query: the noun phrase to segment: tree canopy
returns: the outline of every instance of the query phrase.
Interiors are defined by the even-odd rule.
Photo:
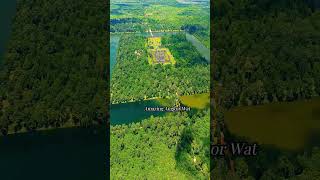
[[[19,0],[17,4],[17,10],[12,27],[12,33],[4,60],[4,66],[0,71],[0,128],[3,134],[25,130],[34,130],[39,128],[60,127],[68,124],[86,126],[105,122],[107,83],[106,62],[107,32],[104,25],[106,21],[107,5],[106,1],[96,0],[91,1],[81,0],[64,1],[60,0],[39,0],[35,1]]]
[[[181,33],[176,35],[169,35],[162,37],[162,42],[163,46],[169,49],[177,62],[175,66],[155,64],[155,66],[148,64],[147,57],[146,38],[139,35],[122,35],[119,44],[117,58],[117,62],[114,69],[111,80],[111,103],[117,103],[142,100],[150,98],[159,97],[163,98],[168,97],[176,97],[176,94],[181,95],[188,95],[207,92],[209,91],[209,83],[210,79],[209,70],[209,66],[205,59],[200,55],[190,42],[187,41],[185,35]]]
[[[213,12],[213,20],[214,24],[213,33],[214,72],[215,110],[215,127],[214,137],[219,137],[221,132],[225,132],[224,123],[224,113],[236,106],[242,106],[257,105],[281,101],[294,101],[300,99],[309,99],[320,95],[320,20],[320,14],[317,3],[313,1],[303,0],[216,0]],[[316,179],[319,174],[316,163],[311,163],[307,166],[298,160],[298,154],[281,152],[270,161],[273,151],[259,154],[254,160],[235,158],[235,175],[228,171],[227,163],[220,159],[214,159],[213,176],[225,179],[308,179]],[[315,147],[315,157],[318,151]]]
[[[118,178],[144,179],[145,178],[149,179],[154,177],[168,179],[207,179],[209,176],[210,138],[208,135],[210,130],[209,127],[210,122],[209,109],[192,114],[184,112],[178,113],[170,113],[161,117],[151,117],[140,122],[127,125],[116,125],[111,127],[111,162],[110,166],[111,170],[111,177]]]

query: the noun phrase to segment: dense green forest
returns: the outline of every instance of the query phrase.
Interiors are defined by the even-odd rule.
[[[210,78],[209,71],[209,66],[205,59],[200,55],[190,42],[187,41],[184,33],[172,35],[165,35],[162,39],[162,46],[169,48],[177,63],[175,66],[165,66],[158,64],[154,66],[148,64],[147,59],[147,49],[146,44],[147,38],[139,35],[122,35],[119,44],[119,50],[117,56],[117,62],[114,69],[111,80],[111,103],[117,103],[142,100],[155,97],[175,97],[178,95],[187,95],[208,92],[209,90],[209,82]]]
[[[17,12],[13,20],[11,37],[0,73],[0,127],[2,134],[5,134],[22,130],[34,130],[40,128],[60,127],[68,124],[85,126],[102,123],[105,119],[107,86],[106,65],[107,30],[105,24],[107,17],[107,2],[100,0],[87,1],[83,0],[18,0],[17,7]]]
[[[209,179],[210,141],[209,133],[210,120],[209,109],[196,112],[190,112],[170,113],[162,117],[151,117],[140,122],[127,125],[117,125],[111,127],[111,162],[110,166],[111,170],[111,176],[115,179],[175,179]]]
[[[216,0],[213,12],[214,21],[213,42],[213,47],[215,63],[214,68],[214,79],[216,110],[215,108],[216,126],[214,135],[219,137],[220,131],[224,131],[224,112],[236,106],[256,105],[280,101],[291,101],[311,98],[320,95],[320,11],[315,8],[313,2],[301,0],[246,0],[242,1],[230,0]],[[272,161],[267,161],[271,154],[261,153],[255,160],[235,158],[235,175],[228,171],[228,166],[223,159],[214,159],[212,177],[220,179],[319,179],[320,170],[319,165],[320,160],[319,149],[315,148],[313,152],[307,152],[303,155],[289,155],[282,153]]]
[[[270,156],[265,153],[249,160],[249,163],[253,164],[260,172],[258,173],[264,172],[258,175],[253,176],[248,165],[248,161],[244,158],[236,158],[234,162],[235,170],[235,174],[228,170],[228,165],[225,160],[221,159],[216,160],[215,164],[220,164],[214,166],[210,176],[214,179],[225,180],[252,180],[256,179],[267,180],[282,180],[286,179],[293,180],[316,180],[320,179],[320,148],[314,148],[311,152],[295,156],[281,155],[272,162],[271,162],[266,159]]]
[[[227,131],[224,127],[224,112],[236,106],[256,105],[280,101],[291,101],[311,98],[320,94],[320,11],[310,5],[312,4],[302,0],[255,0],[249,1],[217,0],[213,12],[215,26],[213,34],[215,63],[214,68],[215,106],[216,128],[214,134],[217,138],[223,132]],[[320,152],[318,148],[314,148],[312,152],[307,151],[302,154],[280,152],[273,154],[263,149],[257,157],[249,158],[234,158],[234,172],[229,170],[229,166],[224,159],[214,158],[212,175],[214,179],[319,179],[320,169]]]
[[[223,90],[224,105],[229,108],[238,105],[253,105],[277,101],[290,101],[302,98],[309,98],[320,95],[320,35],[319,31],[320,27],[320,14],[318,11],[314,12],[302,1],[267,1],[267,5],[242,1],[233,5],[228,1],[219,0],[214,16],[215,16],[216,26],[214,33],[214,37],[216,56],[215,75],[214,79],[228,89]]]
[[[209,0],[196,3],[189,1],[185,1],[184,3],[174,0],[149,1],[141,0],[126,1],[112,0],[111,3],[110,32],[144,32],[149,30],[149,28],[153,31],[175,31],[179,30],[188,32],[197,37],[208,49],[210,46],[210,13]]]

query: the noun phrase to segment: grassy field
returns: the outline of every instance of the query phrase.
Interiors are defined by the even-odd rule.
[[[255,141],[261,144],[272,145],[278,148],[289,150],[298,150],[302,149],[311,141],[310,137],[318,133],[320,129],[320,99],[319,98],[308,101],[299,101],[287,103],[273,103],[265,105],[256,106],[240,107],[234,109],[225,115],[226,123],[230,132],[238,136],[245,137],[253,141]]]
[[[202,94],[188,95],[182,96],[180,97],[181,103],[187,106],[192,108],[203,109],[209,106],[210,102],[210,94],[208,93],[204,93]]]
[[[154,49],[159,48],[157,47],[161,46],[161,37],[152,37],[148,38],[148,46]]]
[[[161,37],[149,37],[147,41],[147,45],[145,45],[149,48],[148,51],[148,63],[151,65],[159,64],[166,65],[170,64],[174,65],[176,62],[174,58],[169,49],[161,46]],[[157,58],[159,58],[156,54],[162,52],[164,61],[162,62]]]

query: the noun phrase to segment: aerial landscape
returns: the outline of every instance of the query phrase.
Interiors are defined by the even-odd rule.
[[[141,0],[111,0],[110,13],[110,59],[111,79],[110,83],[111,123],[110,158],[111,177],[115,179],[131,178],[136,179],[152,179],[156,178],[171,179],[208,179],[210,175],[210,110],[209,106],[210,68],[210,8],[209,1]]]
[[[258,179],[265,180],[320,180],[320,3],[316,0],[214,0],[215,5],[210,7],[210,0],[110,0],[110,10],[108,0],[0,0],[0,179],[94,179],[136,179],[183,179],[246,180]],[[209,145],[224,145],[233,142],[244,142],[258,145],[258,153],[253,156],[238,156],[228,152],[223,156],[213,156]],[[110,114],[110,137],[107,122]],[[110,142],[110,157],[107,151]]]
[[[259,151],[256,156],[245,157],[229,154],[224,157],[212,156],[212,179],[260,179],[264,180],[275,179],[309,179],[313,180],[320,179],[320,140],[320,98],[320,20],[319,1],[309,0],[258,0],[250,1],[216,0],[213,10],[214,39],[212,39],[215,59],[214,70],[214,106],[213,136],[214,144],[224,144],[236,142],[258,143]]]

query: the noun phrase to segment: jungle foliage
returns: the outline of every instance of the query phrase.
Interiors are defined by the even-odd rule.
[[[207,179],[209,176],[209,155],[210,151],[209,147],[210,142],[209,131],[210,118],[208,109],[194,113],[188,113],[184,112],[178,113],[170,113],[162,117],[151,117],[141,122],[124,125],[111,126],[111,177],[118,179],[126,178],[137,179],[152,179],[156,177],[164,179]]]
[[[145,32],[149,30],[149,28],[153,31],[171,31],[184,30],[195,36],[208,48],[210,47],[210,12],[209,1],[202,1],[202,3],[194,3],[185,1],[189,3],[182,3],[174,0],[146,1],[136,0],[128,2],[114,0],[111,4],[111,17],[110,32]]]
[[[294,101],[300,99],[308,99],[320,95],[320,13],[314,1],[296,0],[246,0],[242,1],[230,0],[216,0],[213,12],[214,21],[213,42],[213,47],[215,63],[214,68],[214,85],[216,93],[215,100],[216,104],[215,115],[217,127],[214,136],[219,136],[219,131],[224,131],[224,112],[236,106],[257,105],[280,101]],[[277,155],[263,152],[252,160],[239,158],[235,158],[235,172],[233,175],[229,170],[225,160],[219,159],[214,159],[212,177],[216,179],[318,179],[320,171],[319,166],[319,148],[314,148],[313,152],[305,152],[303,156],[295,153],[287,153],[281,152]]]
[[[72,0],[68,1],[58,0],[18,0],[17,11],[13,21],[11,37],[4,60],[4,66],[0,71],[0,128],[2,133],[15,132],[22,130],[34,130],[40,128],[61,127],[67,124],[86,126],[102,123],[105,119],[107,86],[106,65],[107,30],[105,24],[107,9],[107,2],[99,0],[88,1],[84,0]]]
[[[111,103],[117,103],[142,100],[150,98],[159,97],[163,98],[170,97],[175,97],[178,95],[188,95],[209,92],[209,82],[210,78],[209,71],[209,66],[204,58],[203,59],[192,44],[186,40],[185,34],[181,33],[181,34],[162,36],[162,43],[164,47],[168,48],[177,62],[175,66],[158,64],[153,66],[148,64],[147,58],[146,39],[145,37],[137,35],[122,35],[119,44],[117,58],[117,62],[114,69],[111,80]]]

